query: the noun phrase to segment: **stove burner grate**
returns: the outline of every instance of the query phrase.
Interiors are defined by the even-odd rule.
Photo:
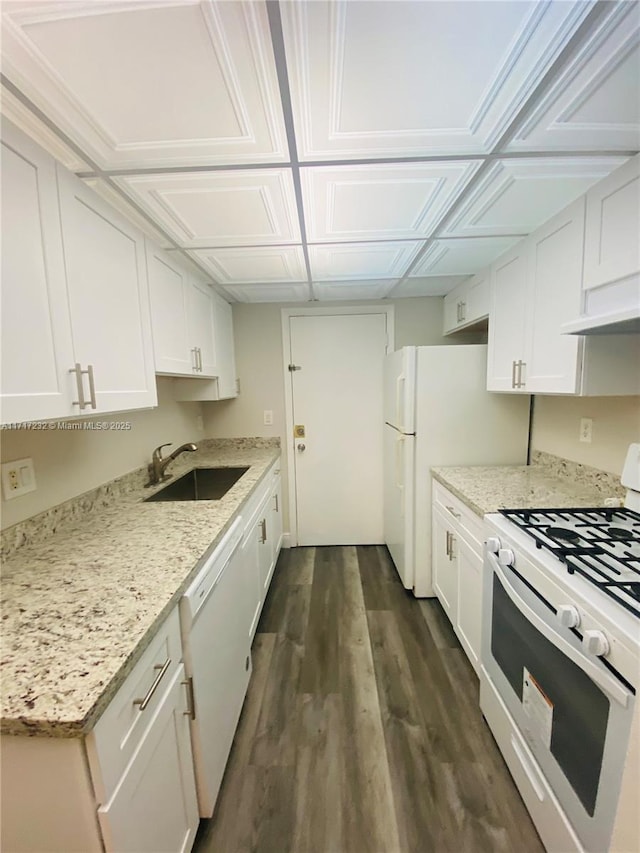
[[[536,547],[550,552],[566,565],[569,574],[577,573],[602,590],[630,612],[640,619],[640,514],[628,508],[599,507],[582,509],[533,509],[515,510],[505,509],[499,511],[534,540]]]

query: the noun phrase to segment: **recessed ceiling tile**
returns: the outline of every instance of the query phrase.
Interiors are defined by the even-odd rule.
[[[375,300],[383,298],[392,290],[396,282],[395,280],[385,280],[387,281],[369,282],[314,282],[313,287],[314,293],[320,301],[342,300]]]
[[[461,191],[479,167],[479,161],[458,161],[449,163],[310,167],[301,170],[305,219],[309,241],[328,241],[373,239],[386,240],[424,237],[429,235],[448,205]]]
[[[480,237],[478,238],[454,238],[434,241],[418,264],[410,273],[411,277],[455,275],[473,275],[489,265],[521,239],[521,237]]]
[[[637,2],[606,4],[608,12],[600,26],[558,77],[538,106],[531,114],[506,148],[510,151],[617,150],[633,151],[640,149],[640,19]]]
[[[300,246],[284,247],[232,248],[192,250],[190,253],[209,269],[215,280],[221,285],[303,282],[307,281],[303,251]]]
[[[591,8],[591,3],[571,2],[514,2],[292,2],[280,4],[299,153],[303,159],[332,159],[365,157],[486,152],[493,146]]]
[[[246,245],[265,245],[277,243],[300,243],[300,235],[293,180],[289,169],[263,169],[170,174],[149,174],[123,177],[115,180],[142,206],[184,247],[195,248]]]
[[[389,294],[392,298],[415,297],[444,296],[452,290],[459,284],[467,278],[467,276],[427,276],[429,277],[409,278],[400,284]]]
[[[587,191],[590,187],[617,168],[626,159],[622,157],[568,157],[556,159],[539,158],[504,160],[493,163],[482,180],[474,189],[445,229],[444,234],[455,236],[527,235]]]
[[[313,281],[359,280],[389,278],[398,278],[403,274],[422,244],[417,242],[397,242],[395,243],[367,243],[320,245],[309,246],[309,254]]]
[[[286,138],[265,3],[162,2],[158,0],[142,3],[120,2],[80,2],[8,3],[3,16],[3,72],[17,86],[103,168],[284,161],[287,157]]]
[[[225,286],[224,290],[230,297],[239,302],[252,303],[295,302],[305,302],[310,301],[310,290],[308,284],[281,285],[277,284],[246,284],[248,285]]]

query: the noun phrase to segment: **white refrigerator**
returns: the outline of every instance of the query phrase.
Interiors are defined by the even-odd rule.
[[[403,585],[418,597],[434,596],[431,580],[431,468],[438,466],[503,465],[526,464],[529,429],[529,395],[496,394],[486,391],[487,346],[483,345],[406,347],[384,357],[384,538]]]

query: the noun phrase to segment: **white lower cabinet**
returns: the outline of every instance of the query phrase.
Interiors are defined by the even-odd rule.
[[[187,853],[191,850],[199,822],[189,730],[184,668],[181,663],[173,677],[159,706],[150,722],[133,758],[110,800],[97,810],[107,853]]]
[[[480,670],[481,619],[483,552],[483,524],[481,519],[465,506],[442,485],[433,481],[433,502],[432,541],[434,589],[471,663],[478,674]]]

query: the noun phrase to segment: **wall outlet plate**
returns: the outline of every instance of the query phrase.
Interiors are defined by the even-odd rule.
[[[5,500],[10,500],[27,493],[35,491],[37,487],[36,484],[33,462],[31,458],[25,458],[4,463],[0,467],[3,495]]]
[[[579,441],[586,443],[591,443],[592,439],[593,420],[590,418],[583,418],[580,420]]]

